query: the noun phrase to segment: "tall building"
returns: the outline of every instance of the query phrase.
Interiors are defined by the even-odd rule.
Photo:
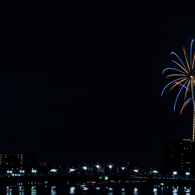
[[[36,155],[34,154],[27,154],[19,153],[15,154],[11,153],[0,153],[0,167],[14,168],[23,169],[25,167],[27,167],[36,160]]]
[[[180,141],[171,142],[167,142],[165,145],[165,159],[162,172],[169,175],[175,175],[184,177],[189,176],[195,176],[195,142],[189,139],[184,139]]]

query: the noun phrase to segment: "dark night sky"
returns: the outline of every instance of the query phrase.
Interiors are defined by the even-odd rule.
[[[192,122],[192,110],[188,107],[182,116],[179,115],[179,109],[182,105],[182,97],[179,102],[177,112],[173,113],[173,104],[176,93],[167,93],[161,98],[160,93],[167,82],[161,73],[163,69],[171,65],[169,55],[172,50],[182,55],[182,46],[189,48],[191,39],[195,38],[195,20],[193,6],[187,2],[183,3],[151,4],[117,2],[98,3],[85,1],[59,1],[54,3],[44,2],[23,4],[17,1],[1,3],[0,20],[0,62],[1,66],[0,75],[0,118],[1,140],[0,144],[1,152],[28,152],[36,153],[39,160],[52,160],[66,164],[91,161],[129,161],[145,167],[157,167],[162,165],[164,156],[164,145],[166,141],[172,141],[184,138],[191,138]]]

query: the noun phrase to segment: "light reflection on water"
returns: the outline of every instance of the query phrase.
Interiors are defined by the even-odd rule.
[[[18,192],[19,190],[19,195],[25,195],[25,191],[23,186],[19,186]]]
[[[138,195],[138,188],[135,187],[133,193],[133,195]]]
[[[6,188],[6,195],[12,195],[12,187],[11,189],[8,185]]]
[[[110,187],[97,187],[93,189],[89,188],[85,186],[81,188],[79,187],[69,187],[59,188],[55,186],[53,186],[45,188],[37,186],[26,187],[22,186],[13,186],[15,187],[8,186],[4,189],[4,193],[0,193],[0,195],[2,194],[11,195],[39,195],[43,194],[48,195],[56,195],[73,194],[77,195],[82,194],[87,194],[85,195],[91,194],[92,191],[94,195],[101,195],[102,193],[105,195],[129,195],[127,194],[140,195],[144,194],[152,195],[156,195],[161,194],[166,195],[179,195],[177,194],[189,195],[193,194],[193,189],[191,192],[191,188],[185,187],[175,187],[173,186],[169,188],[164,186],[165,187],[160,186],[143,187],[123,188],[125,187],[118,189],[120,188]]]
[[[153,195],[158,195],[158,190],[155,186],[153,189]]]
[[[37,195],[37,193],[36,186],[32,186],[31,189],[31,195]]]
[[[57,195],[56,192],[56,186],[52,186],[51,189],[50,195]]]
[[[75,194],[75,187],[70,187],[69,195],[70,194]]]

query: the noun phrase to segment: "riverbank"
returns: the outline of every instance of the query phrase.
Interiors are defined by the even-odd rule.
[[[19,177],[0,177],[0,186],[11,186],[15,185],[34,186],[54,186],[52,185],[59,186],[76,186],[85,185],[89,187],[90,186],[97,186],[101,187],[108,186],[112,187],[113,186],[119,186],[123,187],[148,185],[161,186],[161,187],[168,186],[190,187],[195,188],[195,180],[189,179],[175,179],[153,178],[141,178],[125,177],[119,176],[109,177],[105,180],[106,179],[100,179],[100,177],[98,176],[93,176],[89,175],[91,176],[41,176]]]

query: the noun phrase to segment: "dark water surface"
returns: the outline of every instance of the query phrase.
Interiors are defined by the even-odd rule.
[[[152,186],[132,187],[123,188],[117,187],[99,187],[93,188],[79,187],[81,186],[75,187],[60,187],[56,186],[44,187],[39,187],[33,186],[29,187],[19,186],[12,187],[8,186],[6,187],[0,187],[0,195],[67,195],[72,194],[79,195],[77,194],[86,195],[91,195],[89,194],[98,195],[102,195],[100,194],[107,195],[181,195],[189,195],[193,194],[195,195],[195,189],[188,188],[184,187],[181,188],[177,187],[159,187],[161,186],[156,187]]]

